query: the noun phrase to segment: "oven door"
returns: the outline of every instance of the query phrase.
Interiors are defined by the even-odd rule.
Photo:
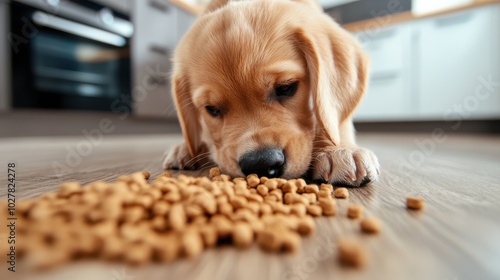
[[[99,110],[112,111],[112,103],[129,104],[130,111],[130,71],[129,42],[128,38],[88,25],[19,4],[11,4],[11,26],[13,33],[26,35],[26,44],[18,44],[17,48],[13,48],[13,106],[19,108],[45,108]]]

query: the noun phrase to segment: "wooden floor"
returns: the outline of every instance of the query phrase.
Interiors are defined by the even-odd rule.
[[[210,250],[194,261],[180,260],[170,264],[156,264],[138,268],[93,261],[83,261],[44,273],[28,271],[18,264],[18,272],[10,273],[2,263],[0,273],[0,279],[100,279],[107,280],[178,279],[444,279],[500,279],[500,137],[450,136],[437,144],[430,135],[369,134],[360,136],[359,143],[377,153],[383,168],[381,179],[377,182],[351,191],[349,201],[362,203],[367,209],[367,214],[379,217],[383,222],[383,230],[377,237],[360,234],[358,222],[345,218],[347,201],[341,201],[338,216],[317,219],[317,233],[311,237],[303,239],[301,249],[295,255],[276,255],[263,252],[255,246],[243,252],[230,247]],[[7,162],[15,161],[17,176],[17,196],[32,197],[55,189],[61,180],[78,180],[84,183],[100,179],[113,180],[119,175],[140,170],[149,170],[154,176],[160,173],[161,158],[165,149],[182,140],[178,135],[116,136],[105,135],[101,144],[89,145],[85,137],[35,138],[0,138],[0,167],[0,197],[6,197],[6,184]],[[343,236],[350,236],[361,241],[369,249],[369,265],[361,270],[345,269],[336,263],[336,240]],[[405,210],[404,200],[407,195],[424,196],[428,206],[422,214]],[[90,146],[90,150],[78,157],[77,146]]]

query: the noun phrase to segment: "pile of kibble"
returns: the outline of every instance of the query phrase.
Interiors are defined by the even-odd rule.
[[[271,252],[296,251],[300,244],[300,236],[309,236],[316,230],[313,217],[336,215],[335,198],[348,198],[348,191],[344,188],[334,189],[331,184],[308,184],[302,179],[287,180],[250,175],[245,178],[234,178],[221,174],[218,168],[211,168],[209,177],[191,177],[183,175],[174,178],[167,172],[149,182],[149,172],[141,172],[119,177],[113,184],[99,181],[83,186],[76,182],[62,183],[58,192],[48,193],[34,199],[19,201],[16,206],[17,226],[16,252],[35,268],[50,268],[78,258],[92,257],[125,262],[138,265],[154,261],[167,262],[183,257],[194,258],[204,250],[220,244],[232,244],[240,248],[247,248],[255,242],[263,249]],[[339,243],[339,257],[342,263],[359,266],[365,262],[364,248],[358,243],[347,240]],[[380,232],[380,222],[375,218],[366,218],[359,223],[364,232],[375,233]],[[363,209],[361,205],[352,204],[348,208],[348,218],[361,218]],[[2,216],[8,211],[6,205],[1,205]]]

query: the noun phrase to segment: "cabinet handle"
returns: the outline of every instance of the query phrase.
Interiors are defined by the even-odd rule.
[[[456,15],[448,16],[441,18],[435,20],[435,25],[438,27],[445,27],[464,23],[470,20],[473,16],[474,15],[470,12],[468,13],[464,13]]]
[[[395,72],[387,72],[383,73],[375,73],[371,75],[371,80],[377,81],[384,80],[389,80],[397,78],[399,73]]]
[[[168,78],[166,77],[161,76],[157,75],[151,75],[148,77],[148,81],[150,84],[154,84],[159,86],[166,85],[168,82]]]
[[[150,47],[150,51],[160,55],[167,56],[169,53],[169,49],[167,48],[156,45],[151,45]]]
[[[169,6],[166,4],[161,3],[157,0],[150,0],[149,2],[149,6],[159,11],[164,13],[168,13],[169,11]]]

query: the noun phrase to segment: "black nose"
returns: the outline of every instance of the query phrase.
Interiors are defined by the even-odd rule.
[[[245,175],[253,174],[257,174],[259,177],[264,176],[271,178],[280,176],[284,173],[285,158],[284,154],[282,150],[277,148],[264,148],[266,149],[261,149],[247,153],[240,157],[239,162],[240,168]]]

